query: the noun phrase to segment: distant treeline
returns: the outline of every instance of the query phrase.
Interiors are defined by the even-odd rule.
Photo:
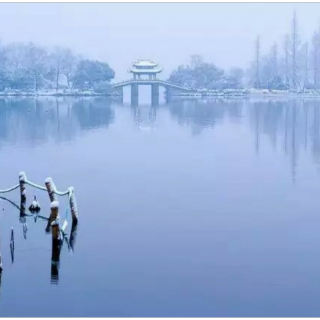
[[[224,89],[239,89],[243,87],[243,83],[244,73],[243,69],[239,68],[233,68],[227,73],[222,69],[217,67],[212,63],[203,62],[203,58],[199,55],[191,55],[191,64],[186,66],[182,65],[172,72],[168,80],[170,82],[178,85],[183,86],[194,89],[207,89],[211,90]]]
[[[276,90],[289,90],[295,92],[299,92],[307,90],[320,90],[320,25],[309,40],[302,41],[296,13],[294,12],[289,31],[279,43],[275,42],[264,54],[261,49],[263,42],[259,34],[254,42],[253,51],[254,59],[248,68],[244,69],[236,67],[226,71],[212,63],[205,62],[200,55],[192,55],[190,65],[180,65],[177,69],[173,70],[168,80],[169,82],[194,89],[218,90],[250,88]],[[0,44],[0,91],[9,89],[37,91],[42,88],[58,90],[63,89],[71,89],[92,90],[103,93],[111,92],[110,80],[114,78],[115,72],[107,63],[93,60],[89,60],[75,54],[69,49],[60,48],[48,49],[38,46],[32,43],[3,45]]]
[[[255,88],[280,89],[288,89],[294,91],[302,91],[306,89],[320,89],[320,26],[318,30],[314,31],[313,36],[308,40],[304,41],[301,39],[297,15],[295,11],[291,23],[291,29],[288,33],[284,35],[280,45],[276,41],[265,55],[261,53],[261,37],[258,35],[255,41],[255,51],[254,60],[248,72],[250,84]]]
[[[98,61],[85,59],[66,48],[55,47],[54,49],[49,49],[38,46],[32,43],[18,43],[20,44],[0,45],[0,91],[8,89],[14,89],[24,91],[32,90],[37,91],[44,88],[57,90],[62,89],[93,89],[96,91],[106,91],[110,90],[109,81],[114,78],[115,72],[107,63]]]
[[[168,80],[173,83],[190,87],[196,89],[237,89],[245,87],[249,87],[259,89],[301,91],[308,89],[320,89],[320,24],[318,30],[314,31],[312,37],[307,41],[302,41],[296,12],[294,12],[289,32],[285,34],[279,44],[275,41],[267,53],[262,53],[262,38],[258,35],[254,43],[254,58],[249,67],[245,70],[238,68],[233,68],[227,72],[211,63],[204,62],[201,56],[195,54],[191,58],[191,64],[186,66],[181,65],[177,69],[173,71]]]

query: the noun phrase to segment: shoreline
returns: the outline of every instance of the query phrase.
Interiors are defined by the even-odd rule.
[[[303,92],[299,93],[287,92],[267,92],[269,91],[252,92],[243,90],[242,92],[234,92],[230,91],[220,92],[213,92],[181,93],[173,94],[169,97],[173,99],[178,98],[194,99],[213,98],[259,98],[315,98],[320,99],[320,92]],[[0,97],[6,98],[15,97],[57,97],[55,98],[64,97],[98,97],[119,98],[123,97],[121,95],[114,93],[100,93],[87,91],[79,92],[36,92],[38,93],[30,92],[0,92]]]
[[[6,93],[0,92],[0,97],[95,97],[99,96],[106,97],[118,97],[120,96],[106,93],[85,93],[87,92],[81,93],[30,93],[26,92],[16,93]]]

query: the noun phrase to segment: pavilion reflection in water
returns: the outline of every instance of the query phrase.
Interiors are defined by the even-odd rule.
[[[193,135],[197,136],[207,129],[213,129],[227,119],[249,125],[254,136],[253,147],[258,155],[265,137],[269,141],[275,150],[280,147],[285,154],[290,158],[292,177],[295,178],[300,151],[310,152],[316,164],[320,165],[320,101],[313,99],[268,99],[214,98],[206,100],[192,99],[183,100],[179,99],[172,100],[169,104],[157,106],[117,106],[116,102],[111,99],[103,97],[93,98],[88,97],[76,98],[69,97],[59,98],[48,97],[39,99],[29,98],[0,98],[0,147],[4,142],[14,143],[18,141],[22,143],[39,144],[45,143],[49,138],[58,141],[68,141],[76,138],[79,132],[102,128],[108,129],[115,120],[117,107],[130,109],[134,126],[153,128],[157,123],[158,113],[169,113],[172,119],[180,125],[190,128]],[[19,130],[13,133],[12,128],[19,122]]]

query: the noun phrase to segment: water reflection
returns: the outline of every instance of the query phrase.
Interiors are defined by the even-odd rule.
[[[316,164],[319,164],[320,146],[319,113],[320,101],[292,99],[293,100],[279,101],[253,102],[249,102],[249,116],[251,123],[251,127],[254,129],[256,137],[256,149],[259,153],[260,143],[260,135],[262,134],[267,137],[276,150],[279,140],[283,151],[290,159],[292,178],[295,179],[297,170],[299,155],[300,151],[310,152]]]
[[[114,122],[114,111],[111,107],[112,100],[100,97],[100,98],[79,99],[74,102],[70,108],[74,119],[78,120],[81,129],[94,129],[102,127],[107,127]]]
[[[188,100],[184,101],[178,100],[172,101],[169,106],[172,117],[178,121],[179,125],[190,126],[194,135],[199,135],[205,128],[214,128],[216,124],[220,123],[227,114],[232,120],[237,120],[241,118],[242,114],[242,110],[245,102],[244,100],[230,99],[231,100],[215,99],[213,100]]]
[[[75,243],[77,232],[77,223],[72,223],[69,240],[65,233],[61,231],[61,238],[59,230],[59,237],[55,239],[52,233],[51,273],[50,284],[58,284],[59,280],[60,256],[64,241],[66,241],[69,251],[71,248],[74,252]],[[0,196],[0,199],[8,202],[15,208],[19,211],[19,221],[23,227],[23,234],[25,239],[27,239],[26,234],[28,229],[27,224],[27,219],[29,218],[34,219],[35,224],[39,217],[42,221],[50,222],[50,219],[39,214],[40,213],[32,214],[26,214],[26,196],[22,195],[21,198],[20,207],[14,202],[7,198]],[[14,240],[14,232],[13,228],[11,229],[10,248],[11,262],[14,263],[14,249],[15,245]],[[1,276],[1,270],[0,272],[0,278]],[[0,286],[1,284],[1,278],[0,280]],[[50,214],[47,215],[50,216]]]
[[[60,256],[62,244],[62,241],[59,239],[54,239],[53,237],[52,242],[52,247],[51,266],[51,283],[54,284],[58,284],[59,280],[59,274],[60,260]]]
[[[12,246],[10,242],[10,247],[11,261],[12,265],[14,262],[14,247],[13,244]]]
[[[175,101],[169,106],[171,115],[180,125],[190,127],[193,135],[200,135],[203,130],[207,129],[211,129],[227,120],[238,121],[246,125],[244,121],[249,120],[249,125],[254,136],[254,148],[258,156],[261,149],[261,145],[264,140],[268,140],[274,150],[280,147],[285,154],[289,158],[293,182],[296,177],[300,151],[311,153],[315,163],[319,166],[320,160],[320,101],[316,100],[293,99],[281,100],[229,100],[219,99],[206,102],[204,101]]]
[[[72,251],[74,251],[76,240],[78,229],[78,224],[74,222],[72,224],[70,236],[69,243],[70,249],[71,247]]]
[[[47,141],[48,139],[52,139],[58,142],[65,141],[69,141],[75,138],[78,132],[82,130],[95,129],[103,127],[108,127],[114,120],[114,111],[111,105],[111,100],[103,98],[72,98],[68,97],[62,98],[42,97],[37,99],[29,98],[0,98],[0,147],[4,142],[12,144],[19,143],[41,144]]]
[[[10,246],[10,250],[12,263],[14,263],[14,230],[15,229],[11,228],[11,233]]]
[[[156,126],[159,114],[169,114],[172,120],[181,126],[189,128],[194,136],[199,136],[205,129],[213,129],[227,121],[234,123],[238,123],[250,129],[253,136],[253,148],[258,156],[262,147],[268,140],[274,150],[281,149],[288,158],[293,181],[296,177],[301,151],[310,153],[315,163],[320,165],[320,116],[319,111],[320,101],[316,100],[292,99],[250,99],[230,98],[228,99],[194,100],[174,100],[165,105],[155,106],[124,106],[119,109],[123,112],[130,111],[133,124],[141,129],[149,129]],[[80,132],[102,128],[108,128],[116,119],[117,108],[112,100],[104,97],[83,97],[79,98],[69,97],[58,98],[48,97],[43,97],[38,99],[28,98],[0,98],[0,148],[3,143],[28,143],[32,145],[44,143],[50,139],[60,142],[74,140]]]
[[[133,120],[135,126],[141,128],[141,129],[154,127],[157,119],[158,106],[131,106],[131,112]]]

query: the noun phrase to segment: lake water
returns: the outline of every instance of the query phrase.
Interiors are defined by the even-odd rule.
[[[176,101],[156,107],[122,105],[104,98],[63,98],[17,99],[0,99],[0,188],[4,189],[17,183],[19,172],[23,170],[31,181],[41,184],[51,175],[60,191],[74,185],[79,211],[79,222],[73,251],[64,243],[60,255],[59,275],[51,275],[51,235],[45,233],[46,221],[26,217],[27,233],[23,232],[24,225],[17,208],[5,199],[0,201],[0,234],[3,265],[0,292],[0,316],[249,316],[320,316],[319,296],[320,292],[320,100],[246,100]],[[49,216],[49,199],[47,194],[27,186],[27,206],[36,194],[42,206],[41,215]],[[69,221],[66,232],[70,233],[71,222],[66,199],[60,198],[60,217]],[[10,227],[15,229],[15,247],[13,264],[10,249]],[[4,196],[20,206],[20,198],[17,190]]]

